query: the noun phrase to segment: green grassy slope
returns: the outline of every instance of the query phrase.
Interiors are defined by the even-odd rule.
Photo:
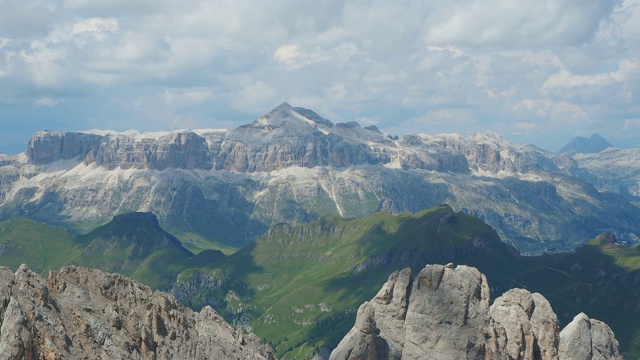
[[[593,240],[574,253],[550,254],[534,257],[521,257],[509,246],[502,243],[492,229],[474,217],[452,212],[448,206],[441,206],[416,214],[403,213],[397,216],[382,212],[363,219],[343,219],[330,215],[310,224],[295,227],[282,224],[273,227],[253,245],[209,266],[182,273],[179,282],[196,284],[195,279],[205,277],[208,285],[185,297],[185,302],[197,308],[205,304],[212,304],[230,320],[240,324],[251,324],[255,332],[271,343],[282,358],[308,358],[320,348],[332,348],[353,324],[356,309],[364,301],[373,297],[392,271],[406,267],[417,271],[429,263],[454,263],[475,266],[487,276],[494,299],[510,288],[519,287],[542,293],[551,303],[563,327],[580,311],[608,323],[614,330],[623,350],[628,357],[640,356],[640,274],[640,250],[615,244],[612,236],[604,235]]]
[[[177,274],[188,268],[201,266],[225,257],[222,252],[215,250],[205,250],[195,256],[189,251],[174,237],[162,229],[152,214],[132,213],[117,216],[110,222],[84,235],[73,237],[63,228],[48,225],[24,218],[15,218],[0,223],[0,265],[8,266],[14,269],[25,263],[33,270],[46,276],[49,269],[58,269],[65,265],[77,265],[100,269],[109,272],[115,272],[128,276],[156,289],[166,289],[175,279]]]
[[[7,266],[16,269],[23,263],[27,264],[33,271],[46,275],[50,269],[57,269],[81,253],[81,248],[74,242],[74,238],[68,234],[66,230],[62,228],[41,223],[25,218],[12,218],[12,219],[0,222],[0,265]]]
[[[405,213],[395,216],[382,211],[364,219],[343,219],[330,215],[310,224],[295,227],[283,224],[273,227],[253,245],[243,249],[212,266],[198,270],[193,269],[181,276],[181,282],[187,283],[203,273],[218,280],[223,286],[186,297],[185,302],[197,307],[205,303],[204,297],[215,297],[217,306],[230,320],[243,323],[249,320],[255,332],[273,345],[281,356],[288,358],[306,357],[321,347],[333,347],[353,324],[354,311],[362,302],[371,298],[394,270],[408,266],[417,271],[428,263],[447,262],[473,254],[500,255],[506,257],[514,250],[501,242],[493,229],[472,216],[452,212],[450,207],[444,205],[415,214]]]

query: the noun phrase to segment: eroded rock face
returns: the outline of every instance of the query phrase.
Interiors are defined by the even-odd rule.
[[[359,308],[355,325],[331,354],[330,359],[412,359],[423,358],[446,359],[603,359],[620,358],[617,341],[609,327],[600,321],[592,320],[581,314],[559,334],[557,318],[549,303],[542,295],[522,289],[512,289],[501,296],[490,306],[490,291],[485,276],[473,267],[450,265],[428,265],[413,279],[409,268],[392,274],[379,292],[370,302],[366,302]]]
[[[43,131],[35,134],[24,154],[0,157],[0,219],[23,215],[44,222],[95,228],[117,213],[136,211],[154,211],[163,223],[235,246],[241,246],[254,240],[275,223],[304,223],[333,212],[345,217],[365,217],[377,210],[417,212],[443,203],[478,217],[497,230],[500,236],[526,254],[571,250],[604,231],[613,231],[621,241],[638,242],[640,209],[620,197],[598,191],[581,180],[586,180],[603,189],[630,195],[637,194],[637,153],[611,154],[584,162],[566,155],[557,155],[532,146],[513,143],[493,134],[406,135],[400,139],[383,135],[374,127],[363,127],[353,122],[335,124],[311,111],[284,103],[253,122],[233,129],[203,129],[142,133],[132,130],[121,133],[97,130],[80,133]],[[608,175],[611,164],[615,165],[616,180],[623,176],[628,191],[619,191]],[[556,213],[551,220],[544,215],[549,213]]]
[[[147,287],[122,276],[79,267],[65,267],[59,272],[52,272],[47,280],[23,265],[15,274],[8,267],[0,267],[0,354],[5,358],[43,359],[84,358],[180,359],[275,359],[274,351],[254,335],[235,330],[216,312],[207,306],[199,314],[183,306],[171,295],[151,290]]]
[[[566,326],[560,334],[559,358],[570,359],[583,359],[588,360],[622,358],[619,353],[618,344],[613,332],[608,325],[603,322],[594,319],[590,319],[586,314],[580,313],[574,317],[573,321]]]
[[[532,293],[523,289],[512,289],[495,300],[490,308],[490,312],[494,328],[504,328],[506,354],[512,359],[553,359],[557,357],[558,340],[558,324],[557,317],[548,301],[538,293]]]

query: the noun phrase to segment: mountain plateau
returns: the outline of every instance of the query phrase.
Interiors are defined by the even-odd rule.
[[[0,219],[23,216],[54,224],[62,224],[80,232],[108,222],[114,215],[131,211],[154,212],[164,226],[182,240],[195,240],[184,244],[193,252],[226,244],[236,247],[252,242],[272,225],[279,223],[306,223],[327,214],[337,214],[344,217],[364,217],[378,210],[417,212],[444,203],[479,217],[496,229],[502,238],[526,254],[573,249],[603,231],[613,232],[621,240],[636,242],[640,233],[640,210],[620,195],[598,189],[575,175],[576,160],[568,154],[554,154],[532,146],[512,143],[494,134],[478,133],[467,136],[411,134],[398,139],[382,134],[374,127],[363,128],[355,122],[335,124],[312,111],[284,103],[255,121],[232,130],[188,130],[154,133],[95,131],[65,133],[46,131],[35,134],[24,153],[14,156],[0,155]]]

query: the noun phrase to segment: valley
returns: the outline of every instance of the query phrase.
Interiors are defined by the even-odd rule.
[[[152,214],[127,214],[85,235],[72,237],[59,228],[18,218],[0,223],[0,242],[13,245],[0,252],[0,264],[25,263],[44,274],[66,265],[82,265],[127,275],[157,289],[167,291],[189,307],[197,310],[209,305],[221,313],[231,324],[254,332],[274,348],[280,358],[297,358],[331,352],[353,324],[358,306],[375,295],[390,273],[407,266],[417,272],[427,264],[463,264],[476,267],[486,275],[490,285],[491,298],[495,298],[513,288],[523,288],[543,294],[556,312],[560,326],[567,325],[579,311],[610,325],[620,343],[621,351],[630,356],[636,356],[640,350],[636,344],[640,338],[640,329],[635,321],[640,298],[636,283],[640,277],[640,252],[638,248],[620,245],[612,234],[602,234],[574,252],[536,256],[522,256],[511,246],[502,242],[494,230],[476,218],[443,205],[414,214],[407,212],[396,215],[380,212],[363,219],[344,219],[331,214],[306,225],[279,224],[271,228],[253,244],[227,256],[213,249],[190,255],[177,243],[150,239],[173,238],[158,226]],[[54,256],[41,264],[35,254],[21,253],[12,249],[35,249],[27,240],[12,240],[22,224],[55,235],[45,239],[50,249],[59,249],[61,253],[84,255],[64,258]],[[117,255],[118,262],[108,262],[110,254]],[[104,251],[104,243],[111,243],[111,251]]]

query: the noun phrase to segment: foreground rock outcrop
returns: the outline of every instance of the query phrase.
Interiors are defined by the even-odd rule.
[[[421,358],[442,359],[621,359],[614,334],[606,324],[581,314],[560,333],[557,318],[549,303],[542,295],[522,289],[513,289],[500,296],[490,307],[490,292],[486,277],[473,267],[445,265],[427,265],[414,279],[409,268],[393,273],[378,293],[372,300],[361,305],[358,311],[355,325],[331,354],[330,359],[416,359]]]
[[[58,272],[51,272],[47,280],[23,265],[14,274],[8,267],[0,267],[0,354],[6,359],[59,359],[72,358],[101,359],[274,359],[275,355],[272,349],[253,334],[245,334],[231,327],[219,314],[207,306],[199,313],[183,306],[171,295],[155,291],[123,276],[72,266],[63,268]]]

